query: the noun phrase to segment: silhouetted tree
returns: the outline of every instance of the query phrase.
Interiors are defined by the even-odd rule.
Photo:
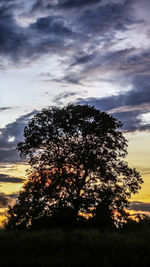
[[[124,213],[124,208],[128,206],[128,199],[139,190],[142,180],[139,173],[134,169],[129,168],[127,163],[123,159],[127,154],[127,142],[120,130],[117,129],[123,125],[117,119],[88,105],[69,105],[64,108],[53,108],[43,109],[42,112],[33,117],[24,131],[24,142],[18,143],[18,150],[22,157],[26,157],[33,170],[28,180],[18,198],[15,205],[8,210],[8,228],[21,227],[26,227],[34,224],[35,220],[43,218],[52,218],[58,214],[62,214],[60,210],[69,209],[70,220],[77,221],[81,214],[92,214],[97,217],[100,224],[100,217],[102,223],[114,224],[115,221],[119,222]]]

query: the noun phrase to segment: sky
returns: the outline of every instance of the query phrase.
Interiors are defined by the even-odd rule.
[[[0,214],[2,218],[9,204],[15,203],[17,192],[21,189],[26,178],[26,172],[27,164],[21,160],[16,150],[17,143],[23,140],[23,130],[31,118],[44,107],[55,106],[61,107],[69,103],[89,104],[114,116],[122,122],[124,134],[128,141],[128,155],[127,160],[130,166],[137,169],[141,173],[144,183],[138,195],[133,196],[131,206],[136,211],[150,211],[150,167],[149,163],[150,153],[150,15],[150,0],[6,0],[0,0],[0,7]]]

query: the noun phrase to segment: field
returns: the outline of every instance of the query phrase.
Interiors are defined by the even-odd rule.
[[[75,266],[100,266],[104,267],[117,266],[123,267],[124,266],[149,266],[150,260],[150,230],[148,230],[124,233],[118,232],[101,232],[97,230],[73,230],[65,232],[59,229],[55,229],[50,231],[32,232],[6,232],[2,230],[0,232],[0,263],[2,267],[9,266],[62,266],[68,267]]]

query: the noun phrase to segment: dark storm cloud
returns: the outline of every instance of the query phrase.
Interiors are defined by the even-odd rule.
[[[4,174],[0,174],[0,183],[22,183],[26,180],[21,178],[11,176]]]
[[[5,162],[5,163],[9,162],[14,163],[12,162],[17,162],[21,161],[21,160],[16,150],[17,144],[23,140],[24,127],[27,125],[32,116],[36,114],[37,112],[38,111],[34,111],[26,115],[24,115],[20,117],[15,121],[5,126],[5,127],[6,128],[0,129],[0,162]]]
[[[103,1],[101,0],[60,0],[58,5],[63,8],[67,8],[68,9],[73,8],[77,8],[85,6],[90,6],[95,4],[100,3]]]
[[[64,24],[64,21],[59,17],[52,16],[54,17],[47,16],[49,17],[38,18],[36,22],[30,25],[30,28],[37,31],[42,34],[55,35],[56,37],[56,39],[61,37],[65,37],[69,38],[72,34],[72,31],[67,28]]]
[[[82,31],[83,31],[88,34],[90,33],[97,34],[103,34],[107,33],[111,34],[110,30],[118,30],[118,26],[120,31],[121,30],[125,30],[127,25],[129,25],[129,20],[131,24],[132,22],[132,21],[129,14],[129,8],[128,10],[128,14],[125,6],[118,4],[108,4],[106,5],[101,6],[94,8],[96,9],[88,9],[84,11],[78,19],[77,21],[77,25],[81,32]],[[136,22],[134,21],[133,21],[134,24]]]
[[[17,56],[22,57],[22,51],[27,44],[26,41],[27,38],[26,38],[24,29],[18,26],[13,16],[13,13],[12,13],[14,6],[11,2],[8,2],[8,4],[6,0],[6,2],[2,2],[0,8],[0,55],[11,56],[13,60],[14,58],[14,56],[16,61],[17,60]]]
[[[56,7],[57,5],[57,0],[50,0],[52,1],[46,0],[35,0],[37,1],[33,1],[30,12],[33,14],[33,12],[39,11],[43,11],[51,9]]]
[[[36,22],[26,27],[22,27],[16,20],[15,12],[17,3],[16,5],[5,4],[4,1],[0,7],[0,55],[10,58],[14,61],[18,61],[26,59],[35,59],[40,57],[44,53],[57,52],[61,52],[63,48],[67,45],[68,39],[73,38],[71,29],[68,29],[64,24],[64,19],[60,17],[56,16],[49,16],[45,17],[37,18]]]
[[[66,55],[70,58],[78,54],[78,52],[84,51],[84,46],[87,46],[87,40],[89,48],[90,47],[96,48],[96,38],[100,37],[109,43],[109,35],[112,40],[113,32],[125,30],[127,25],[138,23],[133,17],[133,13],[126,3],[124,4],[111,3],[100,5],[104,1],[92,0],[93,1],[87,0],[67,0],[63,1],[31,1],[30,5],[25,2],[10,1],[10,2],[2,1],[0,8],[0,29],[1,33],[0,40],[0,51],[1,55],[9,56],[16,61],[16,60],[28,58],[36,59],[45,53],[62,53],[62,51],[66,51]],[[38,10],[42,13],[38,17],[36,16],[35,22],[23,27],[17,20],[18,9],[22,10],[22,21],[32,14],[31,10]],[[74,13],[71,8],[76,7],[78,13]],[[86,6],[86,9],[81,9],[82,6]],[[91,33],[93,37],[91,40]],[[69,52],[71,48],[72,53]],[[63,50],[67,48],[69,50]]]
[[[59,16],[48,16],[46,17],[38,18],[35,23],[33,23],[29,26],[28,30],[33,37],[33,41],[31,37],[32,45],[31,51],[34,50],[34,57],[37,58],[47,53],[48,55],[53,54],[60,55],[64,53],[67,55],[67,49],[70,50],[70,42],[72,42],[77,36],[77,34],[75,33],[69,28],[65,25],[65,23],[64,19]],[[29,53],[29,58],[30,56],[30,51]]]
[[[90,6],[101,3],[104,0],[57,0],[50,0],[52,1],[46,0],[36,0],[35,2],[34,0],[31,10],[31,12],[42,11],[54,9],[54,10],[61,9],[75,9],[73,8],[77,9],[88,6]]]

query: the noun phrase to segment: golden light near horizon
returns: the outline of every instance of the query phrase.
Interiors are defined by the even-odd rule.
[[[23,179],[23,182],[19,183],[4,182],[0,182],[0,192],[2,192],[3,196],[7,197],[5,198],[10,198],[10,203],[8,204],[13,205],[15,202],[15,198],[14,198],[11,200],[10,196],[14,194],[15,195],[17,195],[20,191],[22,188],[24,184],[24,182],[27,178],[27,174],[26,171],[29,167],[27,164],[23,163],[20,163],[16,164],[6,164],[4,169],[4,164],[0,165],[0,175],[2,172],[2,175],[7,175],[13,178],[13,177],[21,179]],[[0,207],[0,227],[2,227],[4,222],[6,218],[7,207]]]
[[[126,159],[131,167],[136,168],[140,173],[142,177],[144,182],[141,189],[138,194],[132,196],[132,200],[140,201],[145,202],[150,202],[150,160],[149,162],[150,156],[150,135],[149,131],[145,132],[137,132],[125,134],[128,141],[128,155]]]
[[[29,166],[27,164],[19,163],[17,164],[9,164],[5,166],[5,168],[4,170],[2,165],[2,173],[3,175],[7,175],[9,176],[18,178],[23,179],[23,182],[27,177],[27,175],[26,170],[27,170]],[[1,192],[2,192],[7,195],[15,193],[20,191],[23,185],[23,183],[16,183],[6,182],[4,183],[0,183]],[[0,168],[1,170],[1,166]]]
[[[23,163],[17,163],[5,164],[5,168],[4,169],[4,164],[1,164],[0,167],[0,173],[7,174],[8,174],[15,177],[20,177],[20,176],[24,177],[26,175],[26,171],[29,167],[28,163],[27,165],[26,162],[21,162]]]

